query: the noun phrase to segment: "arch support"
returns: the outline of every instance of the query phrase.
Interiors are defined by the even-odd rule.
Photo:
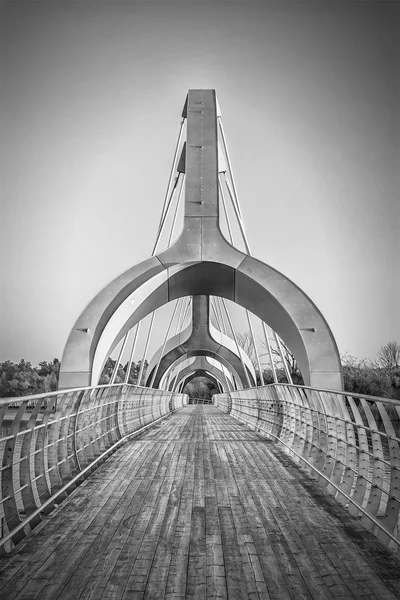
[[[90,303],[74,325],[65,347],[60,370],[60,388],[90,385],[93,376],[94,362],[101,364],[128,329],[155,308],[184,295],[214,295],[230,299],[251,311],[274,329],[292,351],[301,369],[305,384],[333,389],[342,389],[342,378],[339,352],[330,328],[322,314],[306,294],[294,283],[273,268],[238,250],[226,241],[221,232],[219,222],[217,110],[215,90],[189,90],[185,112],[187,117],[185,205],[184,228],[178,240],[165,251],[131,268],[105,287]],[[139,294],[144,286],[155,282],[155,291],[133,313],[128,311],[131,294]]]

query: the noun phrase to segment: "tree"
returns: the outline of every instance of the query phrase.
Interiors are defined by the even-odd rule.
[[[99,380],[99,385],[104,385],[110,383],[115,366],[116,361],[109,357],[106,362]],[[138,379],[141,364],[141,360],[136,363],[132,362],[128,383],[134,385],[138,385],[137,381]],[[128,362],[123,366],[119,364],[114,383],[124,383],[129,363]],[[141,385],[143,385],[146,380],[146,374],[149,362],[145,359]]]
[[[400,344],[395,341],[390,341],[385,345],[380,348],[377,354],[377,365],[383,368],[391,371],[400,368]]]
[[[257,375],[257,385],[261,385],[259,374],[255,347],[253,341],[250,331],[246,331],[243,333],[236,334],[239,344],[247,354],[251,360]],[[283,360],[285,361],[294,384],[300,385],[304,384],[302,375],[295,358],[293,354],[283,341],[281,341]],[[277,347],[271,346],[272,354],[279,358],[275,366],[278,382],[287,382],[286,370]],[[271,367],[263,371],[264,384],[269,384],[274,382],[273,373]],[[266,352],[259,354],[260,359],[265,356],[269,356],[267,345],[265,341],[261,341],[261,345]]]
[[[57,391],[58,387],[58,377],[54,371],[44,377],[44,391],[46,392],[50,392]]]
[[[285,361],[293,383],[299,385],[304,385],[304,381],[300,370],[297,362],[293,354],[285,343],[281,340],[281,344],[283,359]],[[273,348],[272,353],[280,358],[282,362],[281,356],[277,348]],[[285,369],[282,363],[282,370],[285,376],[285,380],[287,380]],[[281,371],[279,368],[276,370]]]
[[[375,396],[390,397],[391,393],[391,389],[390,378],[385,371],[375,366],[373,362],[366,359],[359,359],[347,354],[341,357],[344,386],[345,391]]]
[[[304,380],[294,355],[286,344],[280,339],[280,343],[282,350],[282,357],[277,347],[274,347],[271,343],[271,351],[274,356],[278,357],[279,360],[276,362],[275,367],[277,378],[279,383],[286,383],[288,379],[283,361],[285,362],[294,385],[304,385]],[[274,383],[272,370],[271,366],[268,370],[263,372],[264,379],[266,383]],[[262,356],[269,355],[268,348],[266,342],[262,340],[262,346],[267,352],[263,353]]]
[[[258,366],[256,355],[256,351],[251,333],[248,331],[244,331],[246,332],[236,334],[238,344],[244,351],[250,359],[256,372],[257,372]]]
[[[241,347],[250,359],[256,374],[256,382],[257,386],[261,386],[261,381],[256,353],[256,349],[253,340],[253,338],[250,331],[246,331],[242,333],[237,333],[237,338],[239,346]],[[263,371],[263,376],[265,385],[267,383],[265,379],[265,371]],[[261,357],[266,354],[260,354],[259,357],[261,363]],[[273,383],[273,377],[271,381]]]
[[[111,382],[112,375],[115,367],[116,361],[109,357],[104,365],[103,370],[99,379],[99,385],[105,385]],[[117,373],[115,378],[114,383],[123,383],[125,379],[125,373],[127,364],[125,368],[119,363]]]
[[[15,363],[11,361],[5,361],[0,364],[0,391],[1,397],[18,397],[26,395],[41,393],[45,391],[44,382],[45,378],[41,376],[28,360],[21,359],[19,363]]]
[[[55,357],[51,363],[46,361],[39,362],[39,367],[37,368],[37,372],[40,376],[45,377],[52,374],[54,372],[58,381],[59,372],[60,368],[60,361],[56,358]]]
[[[187,384],[185,386],[181,393],[188,393],[190,400],[194,399],[198,399],[207,400],[211,402],[212,395],[217,392],[215,387],[208,378],[200,376],[195,378]]]

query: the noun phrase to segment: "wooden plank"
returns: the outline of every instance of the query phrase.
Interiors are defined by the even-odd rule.
[[[139,599],[145,600],[198,598],[295,600],[299,599],[364,598],[400,599],[400,563],[367,532],[351,516],[271,442],[212,406],[194,405],[176,413],[113,455],[44,522],[20,544],[21,553],[0,561],[0,595],[8,600],[116,600]]]
[[[108,530],[112,521],[112,516],[122,510],[129,497],[126,493],[137,467],[134,462],[129,465],[128,473],[122,464],[121,467],[122,475],[128,475],[124,477],[115,477],[107,482],[106,491],[95,506],[89,505],[87,510],[79,516],[79,520],[65,538],[57,550],[57,563],[51,555],[37,571],[18,599],[29,598],[45,598],[59,597],[67,583],[71,580],[70,587],[75,594],[75,580],[72,576],[83,560],[87,561],[93,545],[101,544],[101,539],[104,534],[104,527]],[[112,530],[108,537],[104,536],[103,544],[113,534]],[[82,580],[79,578],[79,592],[82,588]]]

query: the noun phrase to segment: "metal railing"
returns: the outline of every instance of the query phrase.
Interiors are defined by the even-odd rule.
[[[124,384],[90,387],[16,398],[0,399],[0,448],[1,470],[0,513],[0,551],[4,553],[10,550],[81,482],[123,443],[186,404],[188,399],[187,395]]]
[[[202,404],[211,405],[213,404],[213,400],[212,399],[196,398],[189,398],[188,404]]]
[[[273,384],[267,386],[222,394],[213,396],[215,405],[279,444],[295,461],[303,465],[314,478],[323,486],[386,545],[399,553],[400,543],[399,510],[400,502],[400,401],[357,394],[285,384]]]

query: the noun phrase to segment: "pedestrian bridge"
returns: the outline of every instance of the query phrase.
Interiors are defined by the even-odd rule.
[[[6,554],[0,561],[0,597],[5,599],[118,598],[391,598],[400,598],[399,543],[399,441],[391,424],[399,405],[386,400],[286,385],[274,385],[216,395],[212,405],[188,405],[188,396],[127,385],[112,385],[1,401],[2,417],[2,532],[1,547]]]
[[[245,232],[215,90],[190,90],[185,105],[156,242],[151,257],[120,274],[90,301],[71,329],[62,358],[58,391],[36,396],[0,400],[0,448],[1,470],[0,521],[0,598],[6,600],[209,599],[400,599],[399,526],[400,490],[400,405],[398,401],[344,392],[339,351],[331,329],[321,312],[300,287],[272,267],[253,257]],[[212,404],[189,404],[184,385],[198,375],[207,376],[220,392],[212,396]],[[156,312],[169,303],[174,310],[162,345],[151,358],[148,349]],[[238,304],[247,316],[253,359],[241,346],[226,301]],[[253,320],[264,335],[274,383],[265,386]],[[148,316],[150,323],[137,376],[132,377],[139,326]],[[290,349],[305,386],[294,385],[283,350]],[[98,385],[110,356],[119,351],[108,385]],[[182,232],[174,242],[174,233],[181,195],[184,199]],[[286,383],[279,383],[273,359],[274,349],[285,368]],[[242,249],[237,248],[228,210],[241,234]],[[135,331],[127,365],[122,368],[130,331]],[[171,226],[165,251],[158,251],[169,218]],[[186,143],[181,144],[186,121]]]

